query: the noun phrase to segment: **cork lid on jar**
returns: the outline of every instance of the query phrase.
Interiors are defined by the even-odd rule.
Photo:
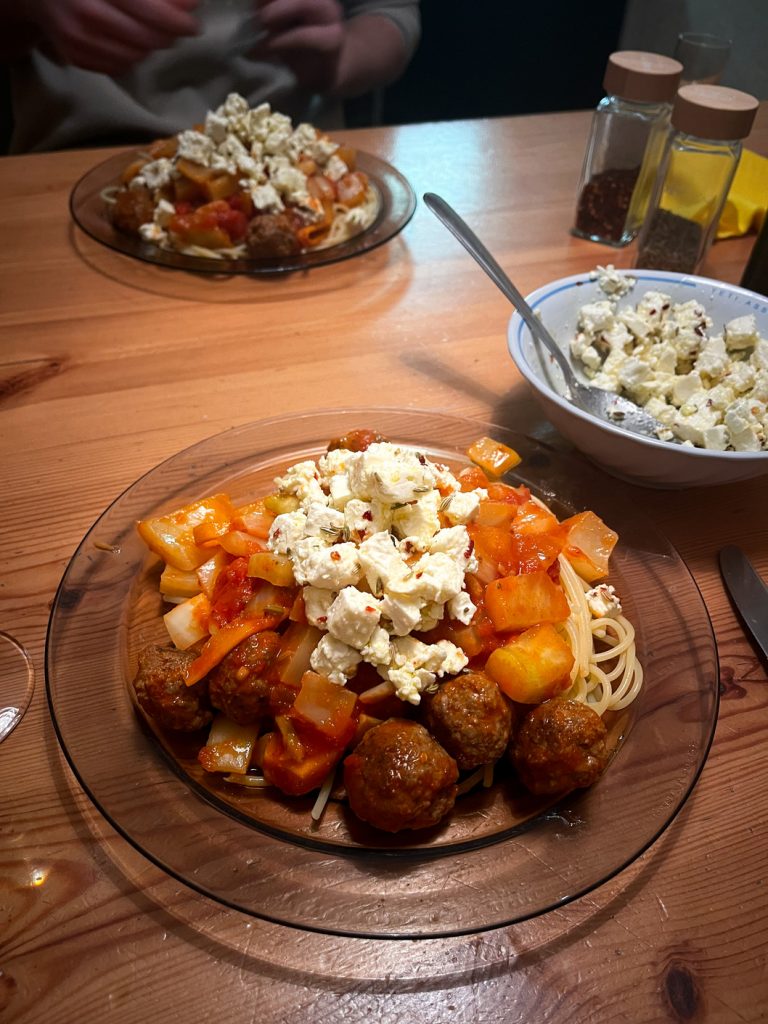
[[[640,102],[671,102],[675,95],[683,69],[682,64],[672,58],[650,52],[626,50],[613,53],[609,57],[603,82],[604,87],[609,94]]]
[[[676,98],[671,117],[672,125],[682,132],[702,138],[721,140],[734,140],[746,138],[750,133],[759,103],[755,97],[739,90],[713,85],[694,84],[681,87]]]

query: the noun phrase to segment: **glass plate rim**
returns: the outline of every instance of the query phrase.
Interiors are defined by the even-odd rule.
[[[59,725],[51,683],[50,645],[56,611],[71,567],[102,519],[141,481],[159,471],[166,465],[201,448],[210,442],[261,427],[323,416],[390,414],[439,418],[524,438],[536,447],[551,452],[557,460],[580,460],[577,453],[566,453],[537,438],[511,431],[498,423],[446,413],[440,410],[406,409],[392,405],[310,410],[295,414],[284,414],[242,424],[212,434],[177,451],[148,469],[125,488],[105,507],[80,540],[67,564],[57,588],[46,628],[44,669],[47,704],[59,746],[76,779],[98,812],[132,847],[162,871],[205,897],[240,913],[297,930],[352,938],[394,940],[435,939],[481,933],[535,918],[583,897],[613,879],[643,855],[671,825],[690,797],[705,767],[714,738],[720,708],[719,655],[714,629],[702,591],[689,567],[670,540],[658,530],[653,529],[675,555],[677,568],[682,569],[698,595],[717,676],[712,691],[713,705],[703,744],[697,753],[697,762],[681,791],[669,805],[658,825],[639,846],[596,879],[578,887],[548,907],[515,914],[513,918],[494,923],[437,929],[424,932],[420,928],[386,931],[326,926],[290,920],[247,907],[195,881],[148,849],[120,823],[93,790],[70,751]],[[389,859],[383,850],[339,849],[334,854],[342,858]],[[417,850],[405,852],[415,860],[426,860],[439,864],[444,856]],[[536,819],[500,838],[499,845],[512,841],[537,824]],[[473,852],[460,847],[449,850],[445,857]],[[260,833],[280,842],[292,842],[268,831]],[[190,781],[178,769],[176,776],[188,786]],[[556,811],[573,794],[549,808]],[[209,806],[228,812],[210,800]],[[585,462],[584,466],[594,473],[595,469]]]

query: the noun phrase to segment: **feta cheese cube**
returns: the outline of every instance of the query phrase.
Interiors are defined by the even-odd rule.
[[[332,544],[339,540],[345,525],[345,517],[343,513],[320,502],[312,500],[308,505],[306,514],[305,535],[319,537],[325,544]]]
[[[307,517],[306,513],[300,510],[277,515],[271,525],[267,543],[269,548],[274,552],[283,555],[289,554],[305,536]]]
[[[348,679],[355,674],[362,657],[359,651],[334,637],[326,632],[321,638],[311,655],[310,660],[311,668],[317,673],[325,676],[333,682],[339,685],[344,685]]]
[[[614,587],[606,584],[600,584],[586,592],[586,601],[594,618],[615,617],[621,614],[622,608]]]
[[[724,330],[725,342],[728,349],[734,351],[741,351],[752,348],[759,341],[759,336],[754,315],[751,314],[736,318],[726,323]]]
[[[352,586],[347,586],[340,591],[328,610],[326,627],[332,636],[359,650],[370,641],[374,629],[378,624],[381,613],[378,601],[369,593],[365,593]]]
[[[397,548],[393,537],[388,532],[382,531],[371,536],[361,543],[358,552],[360,565],[373,594],[377,596],[384,590],[391,589],[394,583],[399,583],[410,574],[410,570]]]
[[[356,544],[348,542],[327,546],[317,537],[308,537],[298,542],[293,550],[292,557],[295,577],[298,583],[311,585],[320,588],[338,591],[347,586],[352,586],[358,583],[362,574]]]
[[[322,629],[327,629],[328,612],[336,597],[336,592],[329,590],[306,585],[302,592],[306,616],[309,624]]]
[[[392,510],[392,526],[401,538],[413,538],[426,541],[433,537],[440,528],[439,510],[442,499],[439,491],[431,490],[414,501],[403,505],[393,505]]]

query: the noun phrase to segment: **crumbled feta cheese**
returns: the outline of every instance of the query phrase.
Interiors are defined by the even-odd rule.
[[[401,538],[416,538],[420,540],[429,540],[440,528],[439,510],[442,500],[440,493],[436,490],[431,490],[416,500],[402,505],[394,505],[392,513],[392,526]]]
[[[391,625],[391,634],[398,636],[406,636],[417,628],[421,620],[422,602],[414,597],[385,593],[380,604],[382,617],[386,619]]]
[[[207,167],[215,151],[214,141],[206,135],[195,130],[186,130],[179,133],[177,137],[177,156]]]
[[[443,511],[445,517],[452,525],[470,523],[475,517],[479,509],[480,502],[487,499],[487,491],[483,489],[477,489],[466,492],[457,491],[450,495],[445,500]]]
[[[607,295],[622,297],[635,286],[636,279],[629,275],[619,273],[611,263],[604,267],[600,265],[590,273],[590,279],[596,280],[600,289]]]
[[[361,577],[360,562],[356,545],[352,543],[344,543],[328,546],[319,538],[307,537],[297,543],[291,554],[295,577],[298,583],[334,590],[358,583]]]
[[[140,225],[139,230],[140,235],[143,240],[156,244],[160,244],[166,239],[167,235],[166,231],[158,224],[153,221]]]
[[[309,624],[326,630],[328,614],[331,605],[335,599],[336,595],[333,591],[306,585],[303,589],[303,596],[305,612]]]
[[[664,440],[676,440],[713,450],[761,451],[768,447],[763,411],[768,400],[768,342],[758,334],[755,315],[749,314],[727,322],[721,335],[709,334],[714,322],[697,299],[675,304],[666,293],[649,290],[634,307],[617,308],[620,295],[605,276],[606,288],[602,289],[610,298],[586,303],[578,313],[578,328],[570,343],[571,352],[595,387],[617,393],[625,393],[660,422],[659,437]],[[600,282],[603,268],[598,268],[591,276]],[[734,405],[743,397],[745,405]]]
[[[592,303],[585,304],[579,311],[579,326],[587,335],[594,336],[614,326],[615,310],[611,302],[607,300],[599,300]]]
[[[241,183],[247,187],[255,209],[261,212],[274,214],[282,211],[286,208],[279,194],[273,185],[269,183],[261,184],[254,182],[245,180]]]
[[[729,350],[739,351],[753,347],[759,339],[754,314],[735,318],[726,324],[724,330],[725,342]]]
[[[621,614],[622,608],[613,586],[605,584],[600,584],[586,592],[586,601],[594,618],[614,618]]]
[[[307,507],[313,502],[327,503],[327,498],[321,486],[315,463],[310,460],[306,460],[290,467],[285,476],[276,478],[275,483],[281,494],[297,497],[303,505]]]
[[[161,188],[170,183],[173,170],[173,162],[167,158],[161,158],[144,164],[141,170],[141,174],[148,188],[154,191]]]
[[[391,650],[390,635],[387,630],[380,626],[376,626],[368,643],[364,646],[360,652],[364,661],[377,667],[389,664],[391,660]]]
[[[466,520],[473,515],[488,492],[480,488],[465,495],[448,467],[435,465],[416,451],[381,442],[361,452],[333,450],[315,462],[308,460],[295,464],[274,481],[281,495],[296,496],[302,508],[275,517],[268,540],[269,549],[289,556],[297,582],[302,586],[307,621],[325,633],[311,660],[312,668],[343,684],[355,672],[360,659],[376,667],[383,677],[391,680],[401,698],[417,704],[424,689],[436,686],[436,678],[460,671],[468,661],[462,651],[447,641],[427,645],[410,634],[431,631],[446,615],[468,625],[477,609],[464,589],[465,573],[476,571],[478,565],[465,524],[441,525],[452,517]],[[334,492],[343,496],[342,507],[334,506]]]
[[[331,544],[340,539],[343,530],[345,526],[345,517],[343,513],[326,505],[321,501],[312,500],[307,508],[305,530],[306,536],[313,536],[318,537],[326,543]]]
[[[283,555],[288,555],[305,536],[307,518],[307,514],[300,510],[277,515],[271,525],[267,545],[273,552]]]
[[[422,462],[415,452],[384,443],[373,443],[354,460],[350,460],[348,472],[351,486],[358,497],[369,500],[373,498],[392,504],[403,503],[414,500],[434,487],[435,477],[426,460]]]
[[[334,153],[327,161],[324,167],[324,175],[333,181],[338,181],[349,172],[349,168],[345,162]]]
[[[206,116],[205,123],[205,132],[217,146],[226,140],[228,132],[228,120],[224,115],[214,111],[209,111]]]
[[[397,637],[391,643],[392,657],[390,665],[379,669],[380,674],[394,684],[396,692],[400,698],[414,704],[419,704],[422,692],[435,689],[436,677],[448,674],[457,674],[468,662],[466,655],[458,648],[448,641],[444,640],[432,645],[428,645],[412,637]]]
[[[462,591],[447,602],[448,613],[452,619],[457,620],[467,625],[471,622],[477,609],[466,591]]]
[[[352,647],[360,650],[370,641],[373,631],[378,624],[381,613],[377,600],[369,593],[365,593],[349,585],[340,591],[328,610],[326,627],[330,634]]]
[[[362,658],[361,652],[334,637],[326,632],[321,638],[311,655],[310,660],[311,668],[316,672],[325,676],[335,683],[342,685],[346,684],[347,679],[354,675]]]

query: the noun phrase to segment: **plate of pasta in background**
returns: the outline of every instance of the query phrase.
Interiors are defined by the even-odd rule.
[[[69,200],[73,219],[90,237],[120,252],[157,265],[218,274],[268,274],[304,269],[338,261],[366,252],[391,239],[408,223],[416,207],[415,194],[406,179],[387,162],[342,143],[306,123],[296,124],[266,103],[251,109],[242,96],[232,93],[198,125],[130,152],[118,154],[97,165],[76,184]]]
[[[368,409],[310,413],[264,421],[214,436],[162,464],[128,488],[85,536],[61,583],[51,617],[46,663],[49,704],[64,753],[96,806],[136,847],[171,874],[214,899],[264,919],[329,933],[396,938],[460,934],[497,927],[545,912],[604,883],[644,851],[674,818],[696,782],[711,743],[718,707],[717,655],[708,614],[692,577],[670,544],[628,508],[597,469],[501,427],[430,412]]]

